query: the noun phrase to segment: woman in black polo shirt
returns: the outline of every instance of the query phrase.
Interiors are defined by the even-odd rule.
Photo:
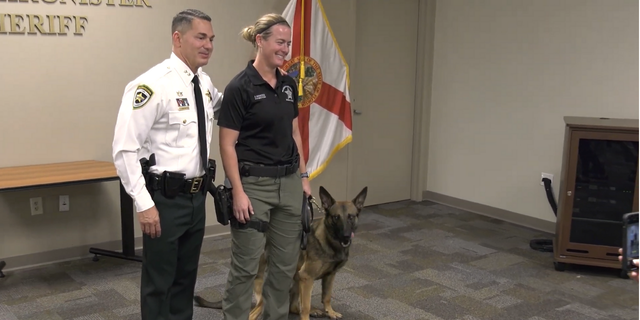
[[[296,267],[300,248],[302,199],[304,193],[311,195],[304,159],[301,153],[302,147],[298,124],[298,95],[296,83],[291,77],[281,74],[279,70],[290,50],[292,31],[286,20],[279,14],[267,14],[242,31],[242,36],[257,48],[256,59],[249,62],[245,69],[236,75],[226,87],[218,121],[220,128],[220,149],[225,173],[232,187],[234,214],[239,223],[262,221],[268,221],[268,232],[263,233],[253,228],[231,228],[232,241],[232,259],[226,291],[223,300],[223,312],[226,320],[247,319],[251,308],[253,280],[258,270],[259,259],[267,241],[269,262],[263,288],[264,306],[264,319],[286,319],[289,309],[289,290]]]

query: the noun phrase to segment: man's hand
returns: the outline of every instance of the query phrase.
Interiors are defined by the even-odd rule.
[[[152,238],[160,237],[161,233],[161,229],[159,217],[159,213],[156,207],[154,206],[146,210],[138,213],[138,219],[140,223],[141,229],[143,233],[148,235]]]
[[[630,278],[634,280],[639,281],[639,277],[638,272],[630,272],[629,275]],[[620,255],[619,255],[618,259],[621,263],[623,259],[622,253],[623,254],[622,249],[621,247],[618,251]],[[634,259],[633,262],[636,267],[640,266],[639,265],[639,261],[638,259]]]
[[[311,190],[310,183],[308,178],[302,178],[302,185],[303,191],[307,197],[311,195]]]
[[[251,203],[246,193],[242,190],[238,190],[234,188],[232,192],[233,192],[233,212],[235,217],[239,222],[243,224],[251,220],[250,215],[253,215],[254,213]]]

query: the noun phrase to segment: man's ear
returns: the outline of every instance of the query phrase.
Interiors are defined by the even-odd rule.
[[[172,35],[172,43],[175,48],[180,47],[181,45],[182,36],[179,31],[175,31]]]
[[[322,206],[327,214],[329,210],[335,203],[335,201],[333,198],[329,193],[324,187],[320,186],[319,190],[319,194]]]
[[[352,201],[358,210],[359,212],[364,206],[365,200],[367,195],[368,187],[364,187],[362,190]]]

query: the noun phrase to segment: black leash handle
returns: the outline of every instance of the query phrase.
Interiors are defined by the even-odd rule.
[[[314,203],[317,207],[317,203],[315,203],[315,199],[311,196],[303,196],[301,224],[302,223],[301,248],[302,250],[306,250],[307,245],[308,241],[308,235],[311,231],[311,225],[314,218],[314,214],[313,207],[310,203]]]

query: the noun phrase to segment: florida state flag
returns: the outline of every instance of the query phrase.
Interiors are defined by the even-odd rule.
[[[307,168],[311,179],[319,175],[337,152],[352,140],[352,124],[350,98],[348,89],[349,83],[349,75],[348,66],[333,35],[320,0],[291,0],[282,14],[292,27],[292,46],[283,68],[298,84],[299,127],[303,145],[303,154],[307,162]]]

